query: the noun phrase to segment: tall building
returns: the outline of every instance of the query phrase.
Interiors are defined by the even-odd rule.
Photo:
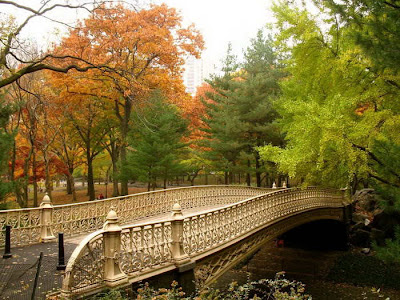
[[[194,56],[190,56],[186,61],[185,68],[184,77],[183,77],[186,88],[186,92],[192,95],[195,95],[197,87],[201,85],[214,71],[214,68],[212,64],[208,62],[203,59],[196,59]]]

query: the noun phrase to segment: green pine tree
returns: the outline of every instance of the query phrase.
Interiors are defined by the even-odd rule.
[[[222,75],[215,75],[208,82],[216,93],[210,93],[206,96],[213,101],[202,101],[206,108],[207,116],[203,120],[207,127],[203,128],[206,138],[202,142],[202,146],[211,149],[205,153],[206,158],[212,161],[216,170],[225,172],[225,185],[233,182],[233,172],[237,170],[240,155],[244,147],[239,138],[241,131],[239,124],[238,114],[236,112],[236,108],[232,101],[238,82],[234,80],[237,75],[239,65],[238,65],[236,56],[232,54],[232,49],[229,43],[226,57],[223,62]]]
[[[149,103],[134,116],[133,121],[134,126],[129,135],[129,147],[130,151],[128,157],[127,165],[122,167],[122,173],[128,180],[137,179],[148,184],[148,189],[156,187],[157,179],[161,179],[165,189],[168,180],[182,172],[183,168],[180,160],[186,146],[182,139],[187,133],[187,121],[182,118],[176,106],[167,102],[160,92],[156,90],[150,98]]]
[[[7,173],[8,169],[9,155],[10,150],[14,142],[14,134],[8,132],[6,127],[9,121],[10,115],[12,114],[13,110],[11,106],[4,103],[3,99],[4,95],[0,94],[0,177],[0,201],[4,201],[6,197],[13,189],[13,183],[7,179]]]

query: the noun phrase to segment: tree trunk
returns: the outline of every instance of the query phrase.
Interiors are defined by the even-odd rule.
[[[257,151],[255,156],[256,170],[256,179],[257,187],[261,187],[261,180],[260,163],[260,157]]]
[[[112,180],[113,184],[113,191],[112,196],[115,197],[116,197],[120,195],[119,190],[117,174],[118,174],[118,154],[116,150],[114,150],[111,156],[112,160],[112,164],[113,176]]]
[[[88,147],[89,150],[87,152],[87,164],[88,168],[87,181],[88,185],[87,189],[90,202],[92,200],[95,200],[95,190],[94,185],[93,166],[93,161],[92,157],[90,153],[90,148]]]
[[[163,184],[163,188],[166,189],[167,187],[167,180],[165,177]]]
[[[67,174],[66,177],[66,183],[67,191],[67,195],[71,195],[72,193],[72,184],[70,180],[70,174]]]
[[[67,192],[68,194],[72,194],[73,202],[76,202],[77,198],[76,196],[76,192],[74,178],[72,174],[73,174],[73,169],[69,168],[69,170],[67,176]]]
[[[49,162],[48,160],[46,151],[44,151],[43,154],[44,159],[45,163],[45,186],[46,192],[50,198],[51,199],[52,188],[52,184],[50,176],[50,169]]]
[[[249,159],[247,161],[247,166],[248,170],[246,174],[246,182],[247,186],[251,186],[251,178],[250,169],[251,163]]]
[[[22,195],[20,206],[24,208],[27,207],[28,207],[28,195],[29,173],[29,163],[32,156],[33,149],[31,148],[27,157],[24,162],[24,179],[22,183],[23,184],[22,189]]]
[[[229,173],[229,184],[233,184],[234,182],[234,174],[231,170]]]
[[[127,195],[128,193],[128,181],[124,176],[121,180],[121,195]],[[120,153],[121,163],[122,165],[126,165],[126,147],[125,145],[121,145],[121,149]]]
[[[33,152],[32,157],[32,164],[33,182],[33,205],[34,207],[38,207],[38,196],[37,183],[37,179],[36,168],[37,170],[36,161],[36,154],[37,153]]]

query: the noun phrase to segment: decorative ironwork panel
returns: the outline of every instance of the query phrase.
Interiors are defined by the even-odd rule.
[[[121,234],[121,252],[120,256],[121,268],[126,274],[130,275],[134,273],[142,271],[143,269],[156,268],[171,261],[171,254],[170,250],[171,240],[171,222],[164,222],[143,226],[129,227],[125,226]]]
[[[103,283],[104,266],[105,258],[104,260],[103,235],[99,234],[88,242],[80,253],[79,257],[75,259],[72,269],[69,275],[69,288],[71,292],[76,293],[84,290],[91,289],[97,286],[101,286]]]
[[[33,243],[37,243],[40,237],[41,227],[40,219],[41,217],[41,210],[37,208],[32,209],[26,209],[12,210],[0,211],[0,247],[4,247],[5,241],[5,229],[6,225],[11,225],[11,245],[12,247],[30,244]]]
[[[184,221],[183,242],[186,253],[192,256],[245,235],[261,226],[265,226],[267,224],[295,214],[315,208],[332,207],[343,207],[342,195],[334,190],[329,190],[313,188],[309,188],[304,190],[294,189],[279,190],[274,193],[265,194],[236,203],[222,209],[215,209],[206,214],[195,215],[187,217]],[[231,193],[236,191],[230,190]]]

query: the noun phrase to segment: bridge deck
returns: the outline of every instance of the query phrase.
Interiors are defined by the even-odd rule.
[[[11,249],[12,254],[12,258],[6,259],[1,258],[0,263],[0,299],[31,299],[39,254],[43,251],[43,257],[37,286],[35,299],[44,299],[46,294],[54,290],[61,288],[62,282],[63,271],[57,271],[56,268],[58,261],[58,242],[49,242],[47,243],[38,244],[27,246],[19,247]],[[86,234],[65,239],[65,262],[66,264],[73,251],[79,243],[86,235]],[[192,213],[205,211],[210,209],[225,206],[223,205],[215,205],[198,208],[186,209],[182,210],[184,216]],[[162,220],[171,213],[167,213],[145,218],[138,220],[132,224]]]

